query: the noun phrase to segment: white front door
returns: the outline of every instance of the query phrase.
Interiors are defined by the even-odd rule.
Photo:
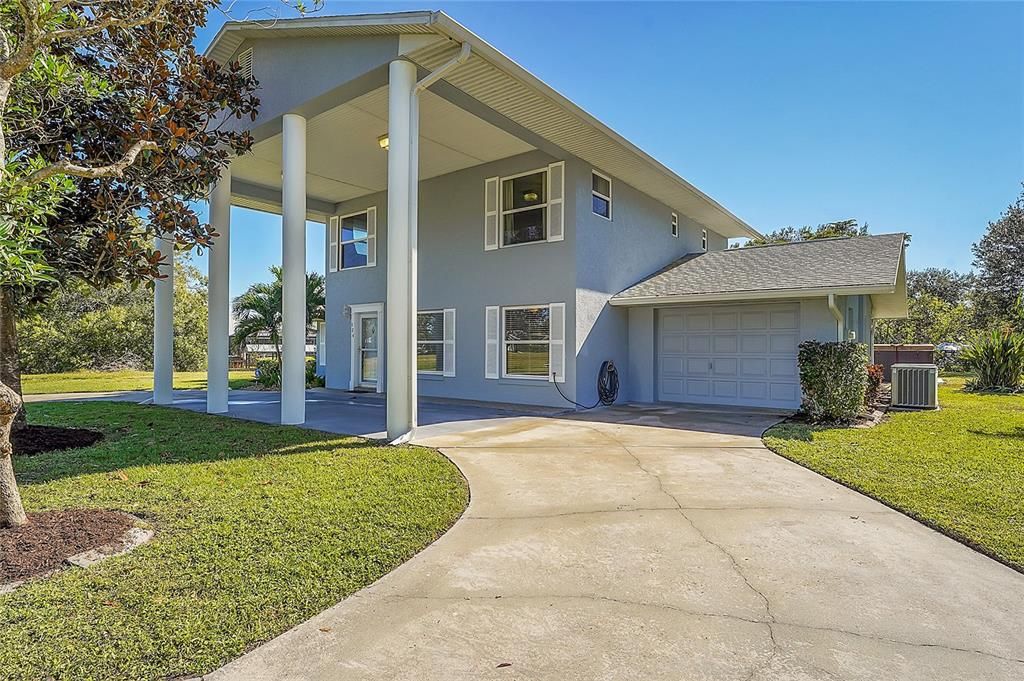
[[[797,304],[759,304],[669,308],[659,310],[658,399],[673,402],[720,404],[793,409],[799,407],[800,397],[797,357],[799,338],[799,309]]]
[[[378,385],[378,377],[379,365],[378,361],[379,343],[379,316],[375,311],[359,314],[357,330],[357,366],[358,374],[356,383],[360,387],[376,389]]]

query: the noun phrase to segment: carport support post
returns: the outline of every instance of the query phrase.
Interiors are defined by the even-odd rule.
[[[282,179],[282,212],[283,234],[282,262],[283,276],[281,398],[281,424],[302,424],[305,420],[305,347],[307,326],[306,313],[306,274],[305,269],[306,251],[306,118],[297,114],[285,114],[283,118]]]
[[[207,413],[224,413],[228,411],[228,353],[229,315],[229,271],[231,184],[231,169],[228,165],[222,171],[218,182],[211,187],[209,206],[211,223],[218,235],[210,248],[208,275],[208,326]]]
[[[154,376],[153,403],[160,405],[173,405],[173,313],[174,291],[174,240],[158,236],[155,242],[155,247],[163,257],[163,261],[158,267],[163,278],[155,280],[154,297],[154,333],[153,354]]]
[[[388,156],[387,273],[386,322],[386,422],[387,436],[390,441],[406,440],[416,426],[416,393],[414,365],[416,296],[415,281],[416,247],[413,193],[418,183],[418,169],[413,166],[413,135],[415,130],[413,97],[416,80],[416,67],[408,61],[396,60],[389,65]]]

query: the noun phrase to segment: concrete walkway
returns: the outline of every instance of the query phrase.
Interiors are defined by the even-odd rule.
[[[761,446],[759,435],[776,418],[767,414],[625,407],[557,418],[497,414],[429,425],[420,431],[419,442],[440,448],[466,473],[473,499],[463,518],[442,538],[380,581],[205,678],[213,681],[380,679],[715,679],[1016,680],[1024,678],[1024,577],[881,505],[772,454]]]

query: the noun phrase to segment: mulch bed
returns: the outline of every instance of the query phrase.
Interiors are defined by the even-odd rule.
[[[135,523],[134,518],[122,512],[100,509],[70,509],[29,514],[29,523],[17,527],[0,529],[0,584],[45,573],[60,567],[67,558],[86,550],[96,548],[120,539]]]
[[[11,441],[15,455],[33,455],[45,452],[78,448],[92,446],[104,438],[103,433],[88,429],[35,425],[29,425],[11,432]]]

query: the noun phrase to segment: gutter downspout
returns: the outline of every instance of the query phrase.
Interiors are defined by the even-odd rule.
[[[468,60],[471,55],[471,45],[467,42],[463,42],[459,54],[426,76],[417,83],[414,89],[414,97],[442,78],[448,72]]]
[[[827,303],[830,311],[837,322],[837,341],[843,341],[842,332],[844,321],[843,313],[836,304],[834,292],[827,295]]]

